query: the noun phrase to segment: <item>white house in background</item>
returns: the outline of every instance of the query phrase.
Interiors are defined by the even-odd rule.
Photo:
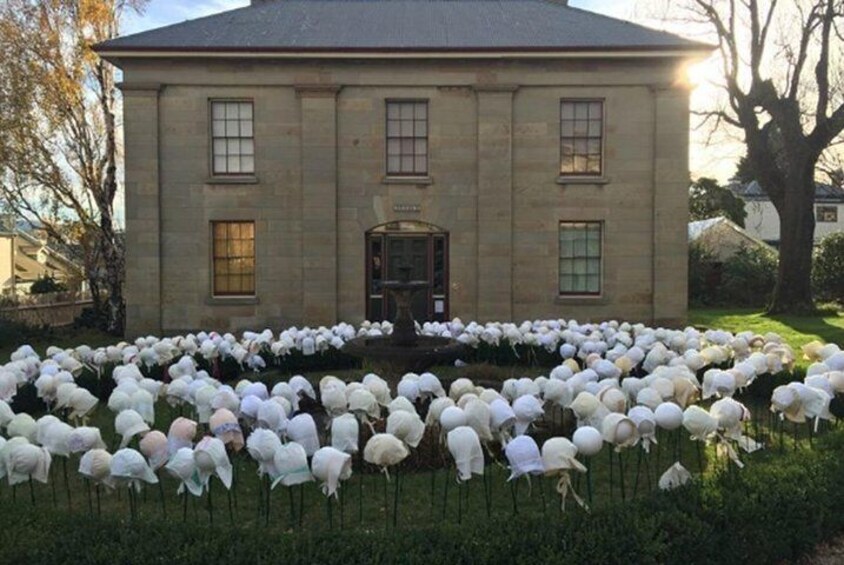
[[[10,216],[0,216],[0,296],[16,296],[28,294],[32,283],[45,276],[50,276],[67,285],[70,290],[79,290],[83,279],[83,269],[73,261],[47,244],[46,238],[38,236],[34,230],[23,229]]]
[[[774,248],[763,241],[751,235],[741,227],[724,216],[689,223],[688,230],[689,242],[698,244],[711,253],[717,261],[723,262],[732,256],[742,248],[752,248],[756,247],[775,252]]]
[[[745,222],[745,229],[749,234],[774,246],[778,246],[780,239],[780,228],[779,215],[770,199],[757,182],[744,184],[735,183],[729,187],[734,193],[745,201],[747,216]],[[834,232],[844,231],[844,189],[831,185],[819,183],[816,185],[815,206],[815,212],[816,224],[814,238],[816,244],[826,236]]]

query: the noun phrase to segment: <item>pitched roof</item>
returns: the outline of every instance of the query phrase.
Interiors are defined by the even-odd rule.
[[[695,242],[712,230],[720,226],[727,229],[731,230],[749,242],[772,251],[775,249],[770,245],[748,233],[746,230],[731,220],[723,216],[720,216],[712,218],[689,222],[688,227],[688,236],[689,242]]]
[[[739,183],[733,183],[729,187],[736,195],[746,200],[765,201],[770,200],[768,195],[757,181],[753,181],[745,184]],[[816,183],[815,190],[815,202],[844,202],[844,189],[830,184]]]
[[[641,50],[679,52],[710,50],[711,46],[695,42],[664,32],[568,6],[560,0],[254,0],[251,6],[107,41],[96,47],[101,54],[138,51],[201,52],[389,52],[576,51]]]

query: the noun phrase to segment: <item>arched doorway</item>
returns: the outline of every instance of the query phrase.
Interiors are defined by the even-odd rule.
[[[413,303],[413,313],[416,321],[443,321],[449,318],[448,278],[449,264],[448,233],[437,226],[423,222],[403,220],[385,223],[366,232],[366,291],[367,319],[372,321],[393,320],[395,313],[393,301],[385,295],[381,285],[383,281],[400,279],[400,268],[404,266],[410,267],[410,280],[427,280],[430,284],[428,291],[417,293]]]

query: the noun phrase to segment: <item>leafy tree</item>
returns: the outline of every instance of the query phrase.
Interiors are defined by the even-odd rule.
[[[91,46],[117,35],[121,19],[129,10],[140,10],[147,0],[4,0],[0,5],[0,132],[0,195],[17,215],[41,226],[55,239],[63,244],[82,246],[84,265],[96,306],[108,312],[108,330],[117,334],[123,331],[125,312],[122,288],[124,267],[122,241],[117,232],[114,216],[114,204],[118,189],[117,171],[120,158],[116,114],[118,99],[114,68],[96,56]]]
[[[744,201],[727,188],[723,187],[714,179],[703,177],[693,183],[690,189],[690,214],[692,220],[702,220],[722,216],[726,217],[738,225],[744,228],[744,221],[747,215]]]

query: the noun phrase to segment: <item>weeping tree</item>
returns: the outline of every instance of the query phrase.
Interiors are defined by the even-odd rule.
[[[780,217],[780,257],[777,281],[769,313],[796,313],[814,310],[811,283],[815,184],[819,160],[840,141],[844,123],[844,0],[683,0],[684,7],[695,21],[704,25],[716,35],[722,64],[719,85],[723,90],[723,100],[702,113],[714,126],[735,128],[742,134],[747,151],[746,166],[770,198]]]
[[[106,314],[109,331],[119,335],[123,331],[125,312],[123,296],[124,260],[122,241],[115,218],[115,202],[119,191],[118,168],[121,159],[117,115],[118,95],[113,68],[93,54],[92,45],[118,35],[121,18],[131,10],[140,10],[146,0],[4,0],[0,7],[0,132],[0,197],[14,213],[40,226],[56,242],[80,250],[96,307]]]

